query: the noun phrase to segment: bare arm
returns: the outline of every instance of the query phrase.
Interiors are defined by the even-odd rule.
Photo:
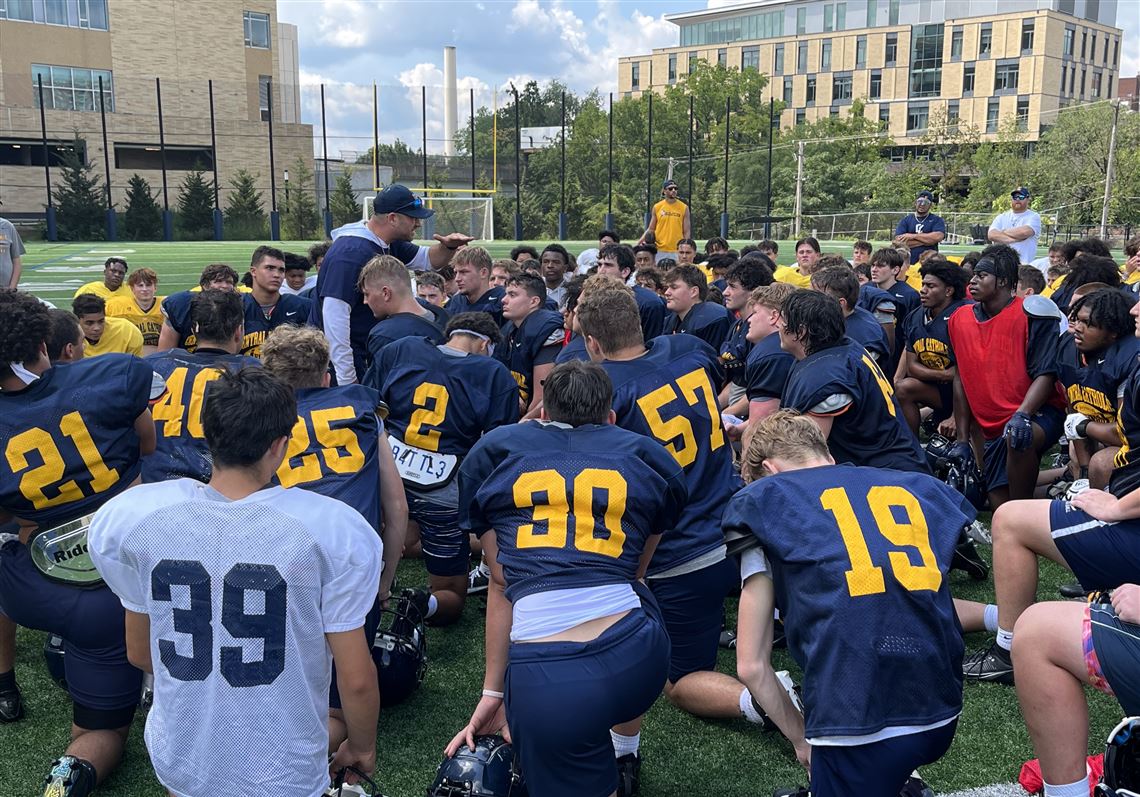
[[[531,400],[522,419],[523,421],[538,418],[542,406],[543,390],[543,383],[554,367],[553,363],[534,366],[533,379],[533,387]]]
[[[452,233],[445,236],[437,234],[433,237],[437,242],[428,249],[428,259],[432,268],[438,270],[449,264],[456,251],[475,239],[469,236],[458,233]]]
[[[347,732],[347,737],[335,754],[329,769],[334,773],[350,765],[369,775],[375,767],[376,731],[380,702],[377,674],[364,631],[363,627],[350,631],[325,634],[336,666],[337,686],[341,697],[343,717]]]
[[[156,431],[152,416],[149,408],[140,413],[135,420],[134,425],[134,429],[140,440],[140,455],[145,456],[152,454],[156,448]]]
[[[386,433],[382,430],[379,436],[378,456],[380,475],[380,492],[384,524],[383,535],[384,558],[379,588],[380,601],[385,602],[389,599],[398,564],[402,555],[408,526],[408,505],[402,480],[396,467]]]
[[[691,238],[691,213],[689,208],[687,206],[683,219],[683,238]]]
[[[638,242],[639,244],[644,242],[646,236],[651,232],[655,233],[656,225],[656,214],[651,213],[651,217],[648,225]]]
[[[127,652],[129,662],[138,669],[148,673],[153,673],[150,644],[150,621],[148,615],[130,611],[126,611],[125,625]]]
[[[1037,233],[1032,226],[1024,225],[1004,231],[1010,242],[1017,242],[1025,240],[1035,235]]]
[[[955,373],[953,383],[953,397],[954,401],[953,416],[957,442],[970,442],[970,430],[973,417],[959,374]]]
[[[914,233],[906,236],[911,244],[926,245],[934,245],[940,243],[945,237],[945,233],[938,231],[927,233]]]
[[[987,233],[988,240],[993,243],[1004,244],[1008,244],[1013,242],[1018,239],[1011,238],[1006,231],[1003,231],[991,226]]]
[[[180,335],[168,321],[164,321],[161,328],[157,351],[164,351],[177,348],[179,343]]]
[[[14,257],[12,260],[13,267],[12,274],[8,287],[14,290],[18,287],[19,280],[22,273],[22,257]]]

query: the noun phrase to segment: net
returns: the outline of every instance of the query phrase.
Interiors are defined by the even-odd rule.
[[[493,195],[469,196],[451,194],[443,195],[433,194],[429,191],[424,194],[424,204],[436,212],[433,216],[424,220],[420,237],[430,240],[434,234],[445,235],[456,232],[471,236],[480,241],[494,241],[493,208]],[[367,220],[371,216],[374,196],[370,194],[363,199],[363,218]]]

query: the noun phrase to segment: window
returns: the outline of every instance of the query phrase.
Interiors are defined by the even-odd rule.
[[[880,122],[885,123],[889,126],[890,118],[890,107],[886,104],[882,104],[879,108],[878,117]]]
[[[717,50],[717,61],[718,65],[723,67],[727,66],[727,49],[723,48]]]
[[[1015,94],[1018,88],[1019,72],[1019,65],[1017,61],[1011,62],[999,62],[995,69],[995,75],[994,90],[995,94]]]
[[[1086,58],[1087,50],[1087,45],[1088,33],[1087,29],[1082,30],[1082,37],[1081,56],[1082,60]]]
[[[995,133],[998,131],[999,119],[999,111],[1000,109],[999,100],[995,98],[991,98],[988,102],[987,108],[986,125],[986,133]]]
[[[773,73],[779,75],[784,73],[784,44],[780,44],[775,46]]]
[[[929,97],[938,96],[941,92],[942,61],[944,41],[944,24],[929,24],[912,26],[912,50],[910,76],[910,97]]]
[[[1120,42],[1119,38],[1114,39],[1113,54],[1113,64],[1114,68],[1119,66],[1119,58]]]
[[[1023,131],[1028,131],[1029,100],[1028,96],[1018,97],[1016,111],[1016,122],[1018,130]]]
[[[877,23],[877,0],[867,0],[867,8],[866,27],[875,27]]]
[[[978,58],[984,58],[988,57],[992,49],[992,27],[991,23],[986,23],[981,26],[979,41],[979,47]]]
[[[892,26],[899,24],[899,14],[900,0],[889,0],[889,13],[888,24]]]
[[[1061,73],[1059,93],[1063,95],[1065,94],[1066,88],[1065,86],[1067,74],[1067,64],[1062,63],[1061,69]]]
[[[852,97],[852,85],[853,79],[851,73],[838,73],[833,78],[832,102],[840,104],[850,104]]]
[[[1092,83],[1092,94],[1095,98],[1101,96],[1101,92],[1103,76],[1100,71],[1094,71]]]
[[[864,35],[857,37],[856,46],[855,64],[856,68],[863,68],[866,66],[867,50],[867,37]]]
[[[797,109],[795,112],[795,125],[799,126],[805,123],[806,119],[806,114],[804,109]]]
[[[1058,11],[1071,15],[1075,15],[1075,0],[1059,0],[1058,7]]]
[[[759,47],[754,46],[750,47],[746,47],[742,49],[742,56],[741,69],[752,69],[759,72]]]
[[[270,117],[269,110],[270,93],[272,76],[267,75],[258,75],[260,120],[263,121],[268,121]],[[633,69],[633,88],[638,88],[638,83],[639,65],[634,64]]]
[[[691,75],[695,71],[699,57],[697,51],[692,51],[688,53],[688,73]]]
[[[5,0],[0,0],[0,19],[55,25],[94,30],[108,30],[108,21],[107,0]]]
[[[928,103],[910,103],[907,108],[907,126],[906,130],[908,135],[925,131],[928,125],[929,117],[929,107]]]
[[[961,59],[963,50],[963,39],[964,35],[963,30],[960,26],[956,26],[952,31],[951,48],[951,59],[956,61]]]
[[[640,88],[640,63],[633,63],[631,66],[631,88],[636,89]]]
[[[796,30],[798,36],[806,33],[806,24],[807,10],[804,6],[796,9]]]
[[[1107,85],[1107,90],[1105,94],[1106,97],[1113,97],[1112,91],[1113,75],[1109,73]]]
[[[149,169],[158,170],[162,168],[163,156],[158,142],[148,143],[114,143],[114,161],[116,169]],[[211,146],[174,145],[166,144],[165,149],[166,168],[172,170],[210,170],[213,166],[214,154]]]
[[[1074,53],[1074,45],[1075,29],[1070,26],[1066,26],[1064,33],[1062,54],[1067,57],[1073,57]]]
[[[1069,93],[1071,96],[1074,92],[1076,72],[1076,66],[1072,65],[1070,72],[1069,89]]]
[[[783,83],[783,102],[787,105],[791,105],[793,101],[793,78],[789,77],[785,77]]]
[[[886,35],[885,60],[887,66],[894,66],[897,60],[897,34],[891,33]]]
[[[668,56],[668,82],[673,84],[676,80],[677,74],[677,53],[670,53]]]
[[[801,42],[797,44],[797,73],[806,73],[807,69],[807,42]]]
[[[975,64],[969,64],[964,67],[963,74],[963,96],[972,96],[975,84]]]
[[[829,109],[829,118],[837,118],[840,114],[839,108],[833,105]]]
[[[820,61],[820,72],[829,72],[831,68],[832,43],[829,39],[821,42]]]
[[[268,14],[246,11],[243,12],[245,43],[246,47],[265,49],[270,49],[270,19]]]
[[[105,109],[109,112],[114,112],[113,80],[111,71],[62,66],[31,64],[34,107],[39,107],[39,86],[42,78],[44,108],[52,110],[100,111],[99,79],[102,78]]]
[[[823,7],[823,32],[830,32],[834,30],[834,6],[830,4],[825,4]]]
[[[1032,51],[1034,44],[1035,20],[1031,19],[1023,20],[1022,26],[1021,41],[1021,49],[1023,53]]]
[[[781,124],[781,120],[779,115],[774,115],[771,121],[771,129],[776,131],[780,130]]]
[[[1087,69],[1082,67],[1081,73],[1080,92],[1080,96],[1084,97],[1086,91],[1086,87]]]
[[[810,76],[807,78],[806,91],[806,105],[814,105],[816,94],[816,80],[815,76]]]
[[[1096,59],[1097,34],[1094,30],[1091,40],[1089,60],[1094,62]]]
[[[836,4],[835,21],[835,28],[838,32],[846,29],[846,2],[840,2]]]
[[[960,120],[960,103],[956,100],[948,101],[947,110],[947,120],[949,124],[956,125]]]
[[[870,76],[869,89],[869,95],[870,99],[878,99],[881,97],[882,83],[882,74],[880,70],[873,70]]]

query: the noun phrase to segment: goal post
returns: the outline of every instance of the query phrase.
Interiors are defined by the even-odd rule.
[[[458,193],[450,190],[430,189],[426,191],[413,189],[413,192],[423,196],[425,206],[435,211],[433,216],[424,220],[420,235],[427,240],[435,234],[445,235],[456,232],[471,236],[480,241],[494,241],[493,192],[467,192]],[[361,216],[366,220],[371,216],[374,196],[370,194],[364,197]]]

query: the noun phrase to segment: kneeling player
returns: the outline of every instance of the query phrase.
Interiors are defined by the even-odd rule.
[[[926,474],[836,465],[817,426],[808,419],[785,411],[759,422],[744,458],[749,477],[767,475],[737,493],[724,513],[724,530],[752,538],[759,545],[743,554],[742,571],[746,578],[737,629],[741,672],[759,702],[797,746],[797,755],[810,766],[812,797],[896,797],[915,768],[938,760],[950,746],[962,705],[960,662],[964,645],[946,579],[959,531],[975,513],[958,493]],[[783,607],[789,651],[804,671],[804,731],[810,752],[800,743],[797,718],[768,664],[773,604]],[[835,642],[842,639],[842,656]]]

